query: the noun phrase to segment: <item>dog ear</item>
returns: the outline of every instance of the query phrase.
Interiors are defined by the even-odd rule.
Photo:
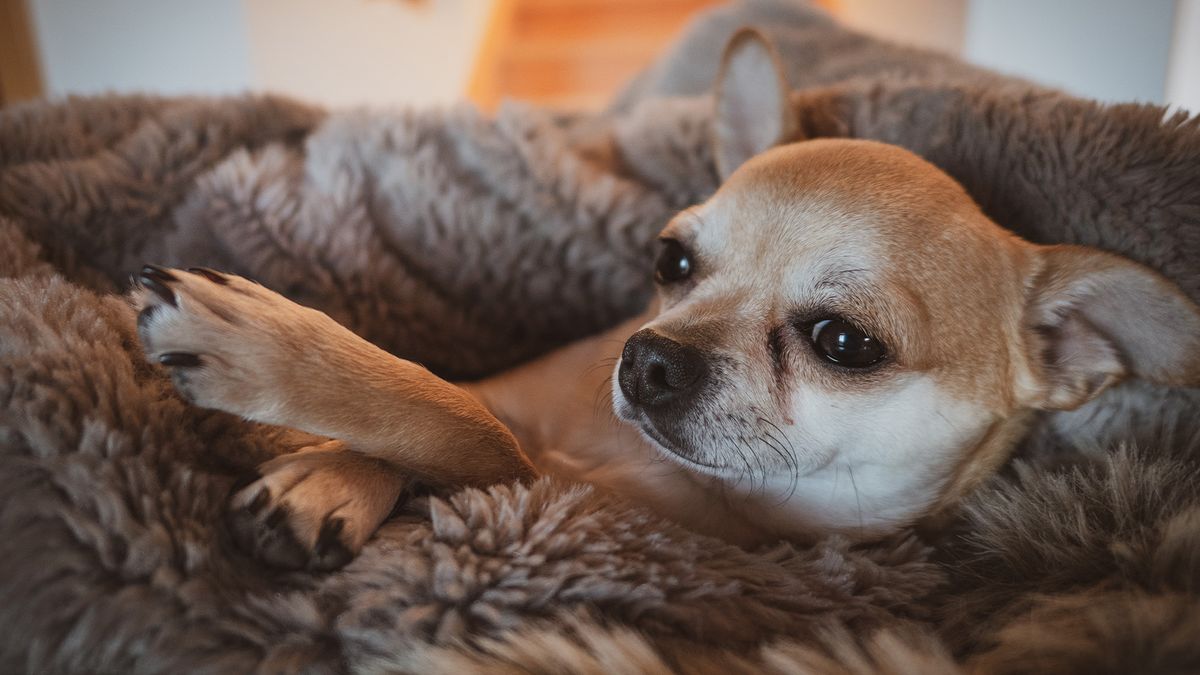
[[[789,102],[790,91],[780,57],[770,41],[760,32],[751,28],[743,28],[734,35],[726,46],[715,89],[715,106],[713,128],[715,156],[719,176],[723,180],[749,158],[785,141],[793,135],[795,120]]]
[[[1037,407],[1062,410],[1073,409],[1089,401],[1111,385],[1130,375],[1170,386],[1200,386],[1200,309],[1173,283],[1149,268],[1109,253],[1078,246],[1048,246],[1038,251],[1043,263],[1033,283],[1033,299],[1026,318],[1033,332],[1033,357],[1041,365],[1043,390]]]

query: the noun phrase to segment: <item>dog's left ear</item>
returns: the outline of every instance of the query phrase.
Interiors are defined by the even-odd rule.
[[[1130,375],[1169,386],[1200,386],[1200,309],[1174,283],[1148,268],[1118,256],[1085,247],[1065,246],[1039,247],[1040,270],[1032,284],[1033,297],[1025,319],[1032,330],[1032,353],[1041,370],[1042,389],[1035,406],[1045,409],[1071,410],[1094,398],[1107,387]]]
[[[789,101],[790,91],[780,57],[770,41],[760,32],[751,28],[743,28],[734,35],[726,46],[715,90],[715,110],[713,128],[716,165],[721,179],[725,179],[743,163],[751,157],[788,140],[793,136],[796,123]]]

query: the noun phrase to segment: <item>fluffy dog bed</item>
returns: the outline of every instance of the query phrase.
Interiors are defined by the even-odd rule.
[[[274,573],[239,553],[221,523],[225,497],[238,474],[297,443],[288,432],[189,407],[174,394],[162,371],[144,363],[122,291],[142,261],[216,267],[248,276],[328,313],[379,345],[455,378],[491,373],[637,312],[649,296],[653,236],[671,214],[714,190],[707,92],[725,39],[740,25],[756,24],[780,44],[808,136],[845,135],[895,142],[922,154],[958,178],[996,221],[1035,241],[1087,243],[1119,252],[1160,269],[1200,300],[1200,122],[1150,106],[1102,106],[851,33],[808,6],[750,2],[705,14],[602,115],[563,116],[512,103],[491,119],[470,110],[329,113],[283,99],[93,98],[18,106],[0,111],[0,623],[0,670],[7,672],[461,672],[471,669],[522,672],[957,672],[962,666],[990,671],[1183,672],[1200,669],[1200,502],[1194,440],[1196,393],[1126,384],[1081,411],[1045,418],[1009,472],[973,496],[954,531],[924,544],[912,534],[866,547],[835,539],[746,551],[689,533],[588,487],[547,481],[419,502],[387,525],[347,569],[325,576]],[[1107,419],[1096,437],[1075,433],[1083,418]]]

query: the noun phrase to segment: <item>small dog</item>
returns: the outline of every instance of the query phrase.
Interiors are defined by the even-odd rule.
[[[1077,246],[1034,246],[991,222],[957,183],[933,166],[901,148],[868,141],[816,140],[792,143],[794,119],[777,55],[761,36],[746,30],[731,41],[717,87],[714,139],[723,185],[711,199],[678,215],[663,229],[656,271],[660,297],[643,317],[485,381],[457,386],[368,343],[324,315],[241,278],[201,268],[185,272],[149,266],[141,274],[139,331],[148,357],[168,368],[179,391],[195,404],[336,439],[265,463],[259,479],[232,495],[234,533],[269,563],[328,570],[349,561],[382,522],[412,479],[450,488],[530,479],[542,472],[593,482],[642,501],[685,525],[742,544],[836,532],[862,539],[935,519],[1005,461],[1037,411],[1076,408],[1127,376],[1170,385],[1200,385],[1200,309],[1163,276],[1118,256]],[[610,377],[593,366],[607,357],[616,359],[610,398],[618,419],[596,413],[596,393]]]

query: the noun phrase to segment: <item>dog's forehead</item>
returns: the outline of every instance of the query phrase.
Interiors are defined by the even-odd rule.
[[[961,187],[937,167],[904,148],[874,141],[846,139],[823,139],[778,146],[751,159],[731,175],[723,187],[735,190],[759,188],[771,192],[768,196],[785,200],[799,192],[846,201],[849,195],[861,195],[866,206],[884,199],[887,203],[907,207],[927,203],[930,199],[961,200],[966,196]]]
[[[708,202],[674,222],[666,233],[689,243],[698,256],[699,265],[713,276],[735,275],[736,286],[755,287],[783,296],[805,295],[834,278],[855,280],[858,290],[905,289],[908,294],[941,296],[975,292],[960,278],[963,265],[979,268],[982,277],[1004,273],[1005,264],[997,257],[997,247],[1010,249],[1012,235],[990,221],[956,182],[940,170],[902,148],[868,141],[831,140],[803,142],[766,151],[737,170]]]
[[[876,251],[893,247],[907,247],[930,234],[930,227],[950,221],[961,221],[977,209],[961,187],[940,170],[904,149],[875,142],[848,140],[817,140],[782,146],[757,156],[738,169],[699,213],[707,231],[702,234],[723,250],[768,257],[774,253],[794,255],[799,250],[813,250],[835,245]]]

